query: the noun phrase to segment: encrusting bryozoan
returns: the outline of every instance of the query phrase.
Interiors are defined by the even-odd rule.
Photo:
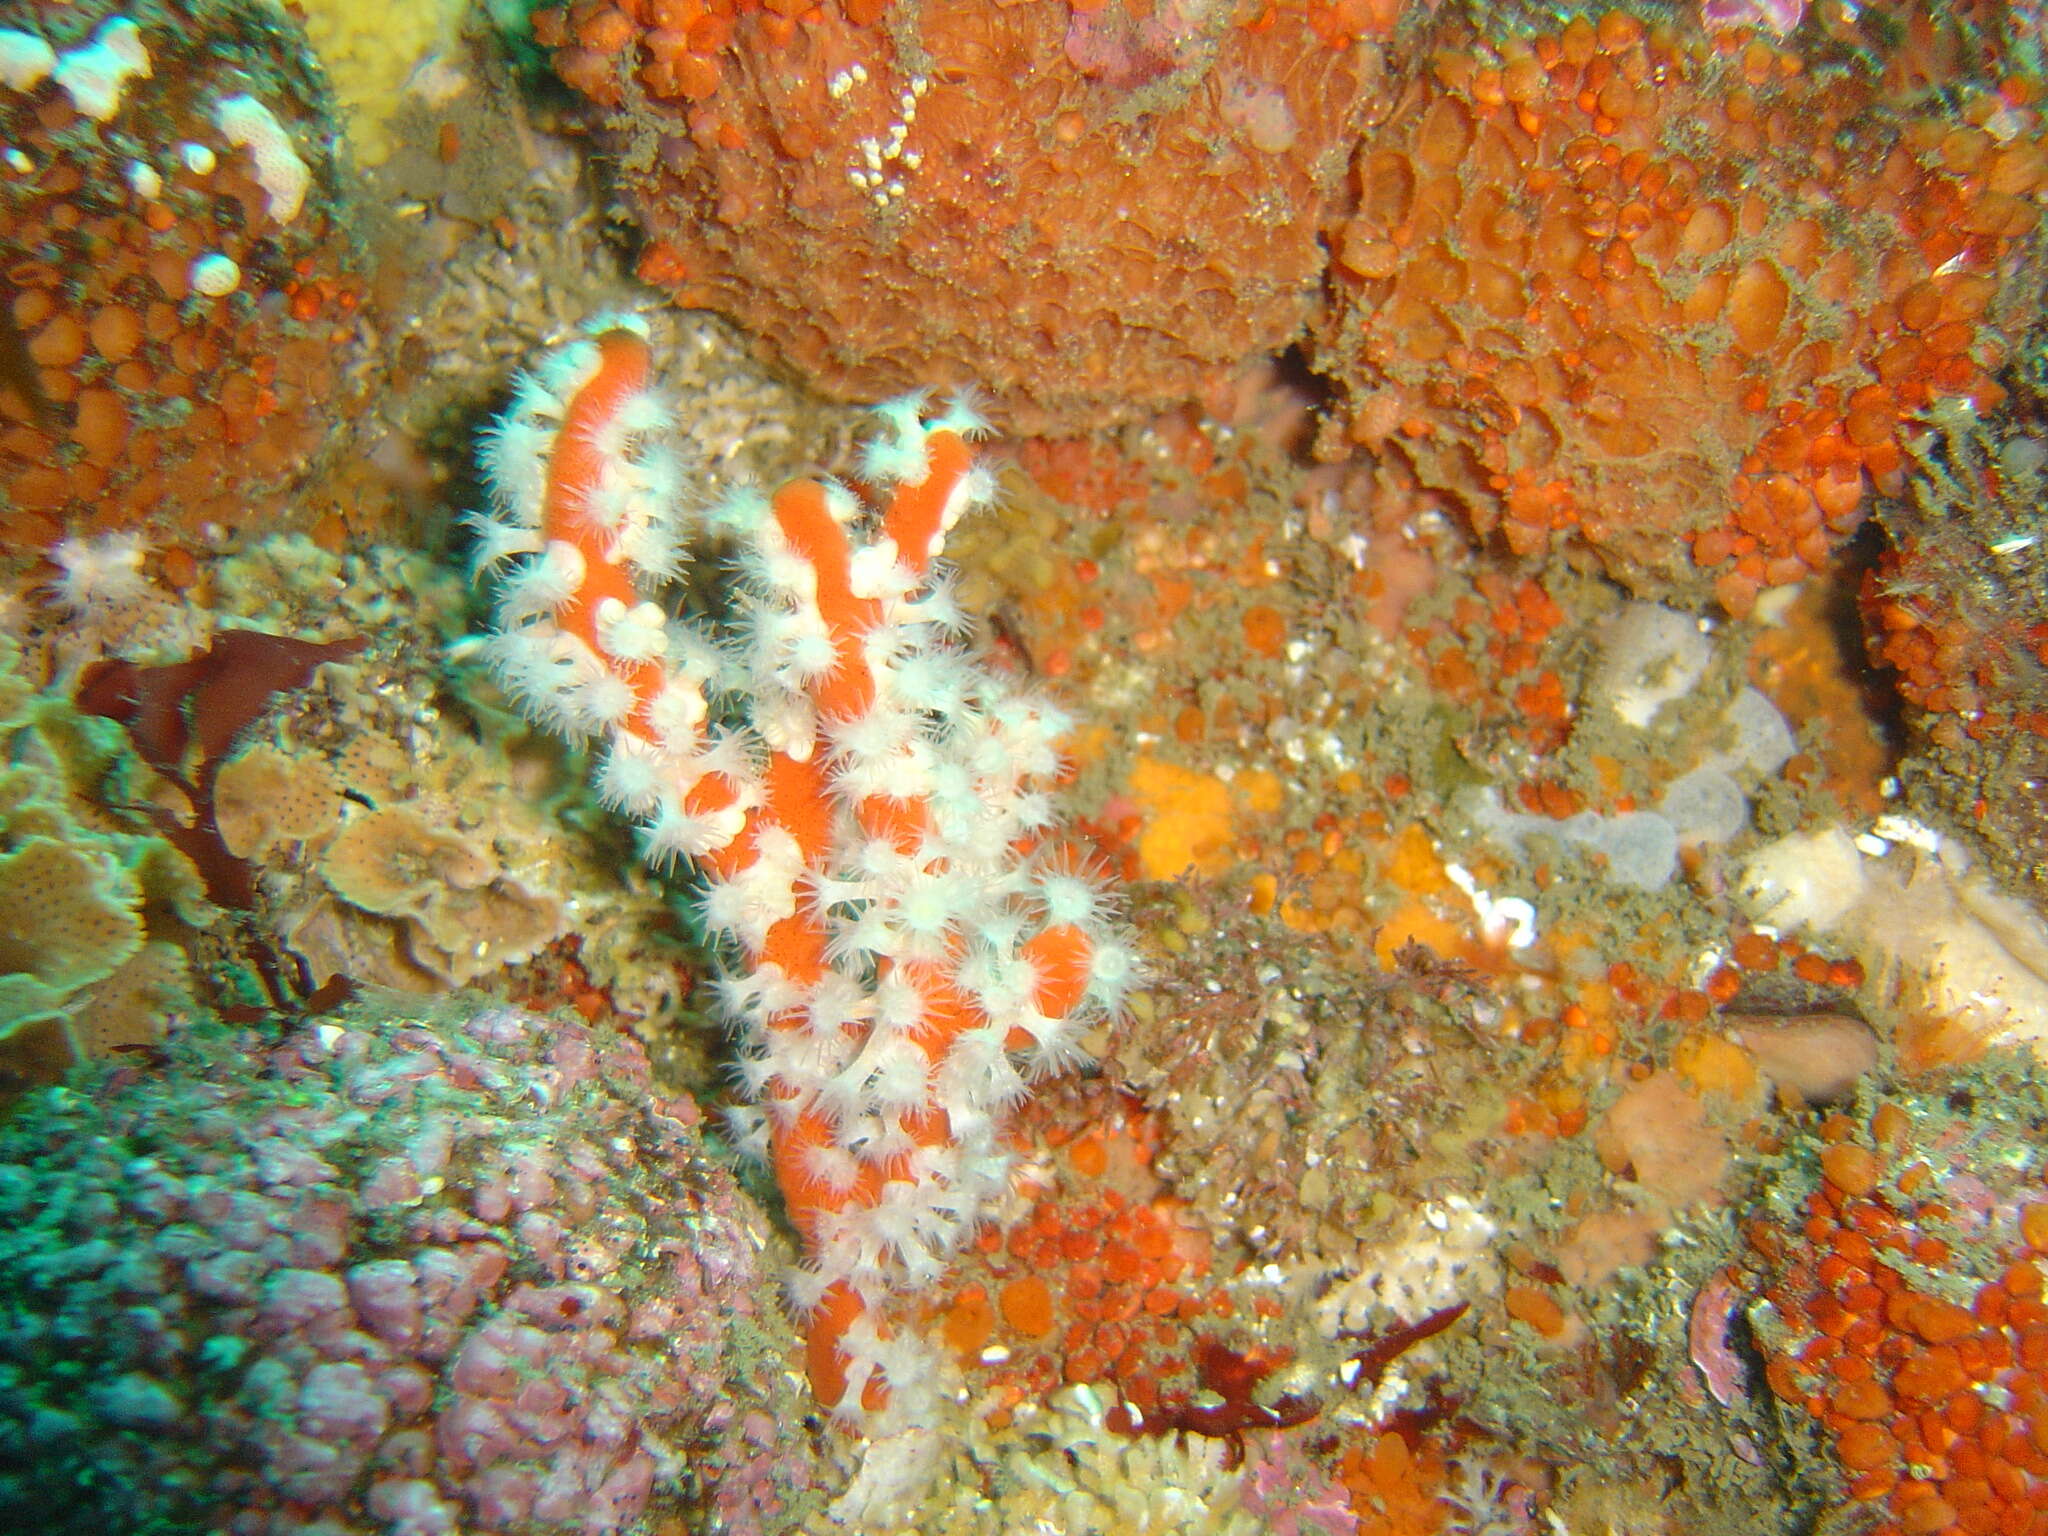
[[[880,1316],[887,1295],[931,1284],[1005,1184],[999,1121],[1034,1079],[1085,1059],[1079,1035],[1120,1006],[1133,965],[1104,893],[1053,831],[1061,713],[993,675],[958,644],[963,619],[934,563],[950,528],[992,493],[967,444],[981,425],[962,404],[935,415],[917,395],[886,403],[859,470],[872,504],[841,482],[804,479],[768,495],[746,490],[689,517],[642,324],[629,318],[601,320],[526,376],[483,446],[495,507],[475,517],[481,568],[504,567],[490,652],[503,683],[537,722],[602,747],[599,795],[639,824],[648,861],[696,871],[704,923],[727,957],[720,987],[751,1108],[742,1115],[764,1144],[806,1255],[791,1292],[809,1320],[808,1370],[819,1401],[873,1427],[911,1415],[931,1378],[913,1341],[892,1336]],[[709,524],[731,528],[739,548],[733,622],[717,631],[671,618],[654,597],[687,561],[687,544]]]

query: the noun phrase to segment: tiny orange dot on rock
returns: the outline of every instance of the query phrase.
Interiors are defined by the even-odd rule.
[[[199,570],[196,558],[185,548],[173,545],[164,550],[160,559],[160,574],[165,584],[175,590],[182,591],[190,589],[198,580]]]
[[[1879,1166],[1875,1155],[1868,1149],[1854,1143],[1842,1142],[1827,1148],[1821,1158],[1822,1173],[1828,1182],[1844,1194],[1853,1197],[1867,1195],[1876,1188],[1879,1177]]]
[[[38,366],[56,369],[68,368],[83,357],[87,340],[86,331],[74,315],[66,312],[56,315],[29,340],[28,349],[30,357]]]
[[[979,1286],[971,1286],[960,1295],[946,1314],[942,1329],[946,1342],[958,1356],[969,1357],[979,1353],[994,1335],[994,1318],[985,1291]]]
[[[124,305],[108,304],[95,310],[88,326],[94,348],[106,360],[117,363],[129,358],[140,343],[142,335],[141,320],[134,310]]]
[[[583,21],[577,32],[577,41],[584,47],[596,52],[609,54],[617,52],[633,39],[635,32],[631,19],[616,8],[605,7]]]
[[[12,302],[12,311],[16,328],[24,332],[30,332],[41,326],[55,310],[55,302],[46,289],[28,288],[17,293]]]
[[[1279,657],[1286,639],[1286,624],[1282,615],[1273,606],[1261,604],[1246,610],[1241,622],[1245,641],[1258,654],[1271,658]]]
[[[1531,1285],[1509,1286],[1503,1296],[1503,1303],[1509,1315],[1526,1324],[1545,1337],[1554,1338],[1563,1333],[1565,1317],[1559,1304],[1548,1292]]]
[[[1930,1405],[1940,1404],[1969,1386],[1970,1378],[1963,1364],[1960,1351],[1953,1346],[1932,1346],[1909,1356],[1893,1374],[1892,1387],[1902,1399]]]
[[[2029,1204],[2022,1212],[2020,1222],[2021,1235],[2029,1247],[2037,1252],[2048,1252],[2048,1204]]]
[[[110,389],[92,389],[80,393],[75,406],[72,436],[84,451],[89,462],[102,465],[110,464],[119,456],[126,442],[129,428],[129,415],[118,395]]]
[[[1977,1324],[1974,1315],[1967,1309],[1937,1297],[1920,1296],[1915,1298],[1909,1314],[1909,1325],[1920,1338],[1932,1344],[1952,1343],[1976,1331]]]
[[[1833,1413],[1841,1418],[1854,1421],[1873,1421],[1886,1417],[1892,1410],[1891,1396],[1873,1380],[1843,1382],[1829,1399],[1829,1406]]]
[[[1760,934],[1746,933],[1736,937],[1733,946],[1733,957],[1744,970],[1759,972],[1773,969],[1779,961],[1778,949],[1774,941]]]
[[[699,54],[691,53],[682,56],[677,62],[676,68],[679,92],[683,98],[692,101],[700,101],[713,94],[719,82],[719,66],[716,61]]]
[[[1868,1471],[1885,1464],[1899,1452],[1896,1439],[1883,1425],[1867,1421],[1850,1424],[1841,1428],[1836,1445],[1836,1456],[1846,1468],[1857,1472]]]
[[[1881,1145],[1892,1146],[1900,1142],[1910,1128],[1911,1122],[1905,1111],[1898,1106],[1889,1102],[1879,1106],[1872,1116],[1870,1124],[1872,1138]]]
[[[1054,1321],[1051,1295],[1046,1282],[1036,1274],[1017,1277],[1005,1283],[1000,1294],[999,1305],[1005,1323],[1016,1332],[1030,1338],[1040,1338],[1051,1332]]]
[[[174,304],[186,298],[190,291],[190,260],[176,251],[164,250],[152,254],[148,266],[149,275],[160,291],[164,300]],[[161,306],[152,306],[150,317],[151,334],[161,339],[177,332],[182,326],[174,311],[164,310],[160,313]]]
[[[1100,1135],[1086,1135],[1075,1141],[1068,1153],[1068,1161],[1075,1171],[1089,1178],[1099,1178],[1107,1169],[1107,1149]]]
[[[1939,1496],[1929,1494],[1921,1497],[1899,1513],[1898,1528],[1907,1536],[1933,1536],[1955,1524],[1957,1517],[1955,1508]]]

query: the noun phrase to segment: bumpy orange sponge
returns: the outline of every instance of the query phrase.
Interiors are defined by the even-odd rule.
[[[10,6],[0,21],[0,425],[0,565],[38,554],[65,536],[142,528],[158,533],[261,521],[267,526],[360,393],[349,372],[359,353],[363,253],[353,239],[330,102],[303,36],[280,8],[253,0],[203,0],[173,9],[82,0]]]
[[[1747,1310],[1771,1396],[1811,1421],[1819,1443],[1794,1434],[1795,1456],[1831,1501],[1861,1507],[1859,1528],[1880,1536],[2038,1536],[2048,1533],[2048,1302],[2044,1302],[2044,1264],[2048,1264],[2048,1205],[2042,1197],[2040,1084],[2024,1066],[1993,1060],[1974,1072],[1933,1082],[1930,1092],[1896,1092],[1860,1122],[1838,1114],[1821,1125],[1819,1148],[1795,1150],[1771,1204],[1790,1219],[1754,1219],[1746,1229],[1762,1292]]]
[[[1357,36],[1392,19],[1394,0],[1202,6],[971,0],[828,0],[813,7],[726,0],[582,0],[534,16],[563,80],[621,116],[620,175],[650,237],[640,270],[687,305],[720,309],[827,393],[872,401],[912,387],[977,385],[1001,426],[1027,433],[1070,431],[1127,419],[1196,397],[1246,359],[1283,347],[1305,324],[1325,259],[1318,238],[1364,114],[1378,97],[1378,50]]]
[[[2034,228],[2048,164],[2031,88],[1972,60],[1968,37],[1935,37],[1916,20],[1887,60],[1803,32],[1800,53],[1742,32],[1707,36],[1611,13],[1541,32],[1447,22],[1392,122],[1363,141],[1355,165],[1358,210],[1332,231],[1331,307],[1317,329],[1312,358],[1347,394],[1324,450],[1362,444],[1403,455],[1422,484],[1456,501],[1478,531],[1527,554],[1557,538],[1642,593],[1705,599],[1744,613],[1762,590],[1814,572],[1865,514],[1868,485],[1893,486],[1902,464],[1900,424],[1943,396],[1990,400],[1995,318],[2018,242]]]

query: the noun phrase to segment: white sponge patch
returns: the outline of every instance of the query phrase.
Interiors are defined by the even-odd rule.
[[[50,75],[56,85],[68,95],[77,111],[97,122],[108,122],[118,111],[126,84],[132,78],[149,78],[153,73],[151,60],[141,40],[140,30],[132,20],[117,17],[108,20],[97,30],[91,44],[60,55]]]
[[[287,130],[263,103],[246,94],[223,99],[215,113],[215,123],[233,146],[250,150],[254,159],[257,180],[264,190],[268,214],[279,223],[290,223],[300,211],[311,184],[311,172],[298,152]]]

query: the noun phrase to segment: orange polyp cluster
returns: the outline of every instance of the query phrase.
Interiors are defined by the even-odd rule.
[[[620,179],[649,236],[639,271],[686,306],[720,309],[828,394],[872,400],[915,387],[977,385],[1002,426],[1025,433],[1080,430],[1169,408],[1229,380],[1247,359],[1284,347],[1308,319],[1323,258],[1318,229],[1340,189],[1343,154],[1369,108],[1380,52],[1351,38],[1377,30],[1392,0],[1280,2],[1260,16],[1239,8],[934,0],[891,10],[878,0],[584,0],[535,13],[535,37],[552,48],[557,74],[623,126]]]
[[[1982,366],[2010,257],[2037,219],[2032,198],[2048,181],[2035,112],[1967,81],[1953,81],[1961,110],[1891,106],[1876,79],[1725,33],[1714,40],[1614,13],[1530,37],[1444,36],[1410,104],[1362,145],[1355,167],[1359,207],[1334,240],[1333,308],[1317,329],[1315,362],[1350,391],[1349,439],[1408,459],[1423,485],[1453,495],[1479,531],[1530,554],[1559,537],[1638,590],[1711,595],[1732,612],[1747,612],[1760,591],[1817,571],[1865,515],[1867,487],[1897,488],[1901,424],[1937,398],[1996,398]]]
[[[1873,656],[1894,672],[1897,688],[1906,701],[1929,717],[1938,741],[1992,742],[2015,730],[2048,739],[2048,714],[2030,683],[2048,664],[2048,623],[2015,624],[1991,602],[1964,608],[1975,595],[1962,581],[1926,579],[1930,562],[1948,557],[1918,537],[1909,537],[1884,555],[1864,584],[1861,599]]]
[[[1588,1123],[1589,1111],[1583,1089],[1572,1083],[1552,1081],[1539,1084],[1531,1094],[1508,1094],[1501,1122],[1502,1133],[1511,1136],[1529,1135],[1557,1139],[1578,1135]],[[1598,1059],[1611,1056],[1615,1044],[1612,1034],[1596,1033],[1582,1054]]]
[[[1405,635],[1411,647],[1426,657],[1432,683],[1455,700],[1504,717],[1507,729],[1540,756],[1556,750],[1570,732],[1571,704],[1547,643],[1565,623],[1565,610],[1540,580],[1483,567],[1472,574],[1472,589],[1451,600],[1446,621],[1409,627]],[[1548,814],[1567,815],[1580,807],[1557,810],[1530,805]]]
[[[1524,1091],[1509,1095],[1503,1125],[1510,1134],[1575,1135],[1589,1121],[1582,1076],[1608,1072],[1617,1060],[1625,1060],[1624,1042],[1643,1040],[1653,1019],[1694,1026],[1709,1024],[1718,1011],[1736,1005],[1746,987],[1785,968],[1810,988],[1853,994],[1865,978],[1856,960],[1831,958],[1792,938],[1771,938],[1743,928],[1732,936],[1728,957],[1696,987],[1658,979],[1625,960],[1611,961],[1602,977],[1585,980],[1562,992],[1538,993],[1506,1016],[1507,1032],[1527,1045],[1556,1041],[1555,1067]]]
[[[1930,412],[1913,445],[1915,464],[1906,496],[1885,502],[1877,511],[1890,545],[1863,575],[1858,593],[1866,650],[1903,702],[1908,750],[1899,773],[1918,814],[1971,835],[1995,881],[2039,904],[2048,885],[2048,804],[2038,792],[2048,761],[2048,548],[2041,540],[2041,513],[2048,492],[2048,379],[2048,335],[2039,315],[2014,344],[2014,362],[1999,375],[2009,394],[1996,411],[1980,416],[1958,411]]]
[[[1817,1184],[1805,1201],[1803,1225],[1790,1233],[1759,1224],[1751,1229],[1751,1245],[1775,1270],[1764,1292],[1776,1316],[1759,1324],[1769,1347],[1766,1378],[1772,1392],[1822,1425],[1848,1497],[1878,1511],[1873,1536],[2039,1536],[2048,1531],[2048,1305],[2042,1297],[2048,1250],[2048,1190],[2043,1190],[2037,1152],[1948,1165],[1962,1136],[1887,1102],[1860,1125],[1839,1114],[1823,1125]]]
[[[1749,981],[1766,976],[1787,964],[1796,979],[1810,986],[1852,991],[1861,985],[1864,977],[1862,965],[1852,958],[1834,960],[1809,948],[1797,938],[1765,935],[1746,928],[1738,930],[1731,939],[1727,961],[1711,972],[1702,989],[1711,1004],[1724,1007],[1735,1001]]]
[[[1001,1234],[990,1229],[958,1269],[961,1282],[937,1311],[936,1332],[949,1351],[981,1381],[986,1412],[1002,1417],[1025,1401],[1042,1401],[1064,1383],[1112,1383],[1141,1410],[1158,1403],[1161,1383],[1185,1371],[1200,1323],[1218,1326],[1235,1311],[1227,1295],[1211,1283],[1209,1241],[1148,1171],[1159,1132],[1156,1118],[1113,1099],[1079,1136],[1063,1130],[1070,1117],[1062,1115],[1041,1136],[1041,1156],[1032,1160],[1053,1179],[1028,1212]]]
[[[9,549],[31,557],[65,534],[145,527],[165,533],[267,517],[306,469],[339,415],[361,285],[332,155],[337,133],[303,38],[274,7],[226,3],[196,8],[196,20],[139,28],[153,73],[128,80],[109,120],[95,124],[48,78],[23,91],[0,85],[0,140],[11,152],[0,172],[0,337],[10,355],[0,366],[0,533]],[[215,119],[220,100],[252,94],[283,124],[313,179],[304,203],[289,220],[274,217],[251,150],[232,144]],[[95,0],[71,6],[30,6],[27,19],[59,53],[88,44],[99,24],[127,9]],[[195,262],[225,256],[240,268],[235,290],[215,298],[193,291]]]
[[[1367,1443],[1347,1447],[1339,1466],[1339,1476],[1349,1491],[1353,1511],[1358,1517],[1358,1536],[1433,1536],[1447,1527],[1452,1510],[1436,1496],[1445,1483],[1447,1469],[1443,1452],[1432,1436],[1410,1437],[1392,1429],[1375,1434]]]
[[[619,107],[624,101],[623,73],[617,63],[624,54],[641,89],[658,100],[699,103],[716,95],[725,73],[722,57],[741,23],[746,21],[767,48],[788,46],[800,21],[815,21],[819,7],[804,0],[610,0],[576,0],[573,4],[535,10],[531,20],[535,41],[552,50],[555,69],[564,82],[604,107]],[[848,0],[838,8],[852,26],[871,26],[884,11],[886,0]]]
[[[554,64],[564,81],[601,104],[616,107],[624,99],[613,58],[632,47],[638,62],[636,79],[654,99],[700,102],[715,96],[724,77],[723,55],[742,21],[749,22],[768,47],[788,47],[800,25],[816,25],[825,7],[810,0],[575,0],[572,4],[537,10],[531,18],[536,42],[555,51]],[[1363,36],[1383,36],[1392,31],[1403,0],[1270,0],[1261,10],[1240,23],[1247,32],[1263,32],[1290,21],[1304,23],[1325,48],[1341,51]],[[873,27],[888,10],[888,0],[838,0],[838,10],[856,28]],[[1076,15],[1096,15],[1105,10],[1108,0],[1056,4],[1056,9]]]
[[[1408,940],[1485,969],[1499,962],[1498,948],[1469,931],[1470,903],[1449,884],[1426,831],[1391,808],[1415,788],[1407,773],[1380,771],[1367,763],[1333,775],[1331,804],[1300,824],[1269,832],[1262,819],[1244,815],[1226,852],[1239,863],[1261,867],[1251,880],[1248,906],[1257,915],[1275,914],[1295,932],[1326,934],[1344,948],[1372,950],[1384,966]],[[1537,756],[1555,751],[1568,737],[1573,714],[1557,648],[1567,633],[1565,608],[1540,579],[1481,568],[1435,619],[1406,626],[1401,635],[1438,691],[1472,710]],[[1539,778],[1515,786],[1523,809],[1562,818],[1586,807],[1576,790]],[[1286,798],[1277,779],[1262,769],[1236,775],[1229,788],[1240,804],[1255,812],[1262,781],[1274,779],[1269,811],[1282,812]],[[1175,731],[1182,741],[1200,742],[1209,723],[1197,713],[1190,729]]]

